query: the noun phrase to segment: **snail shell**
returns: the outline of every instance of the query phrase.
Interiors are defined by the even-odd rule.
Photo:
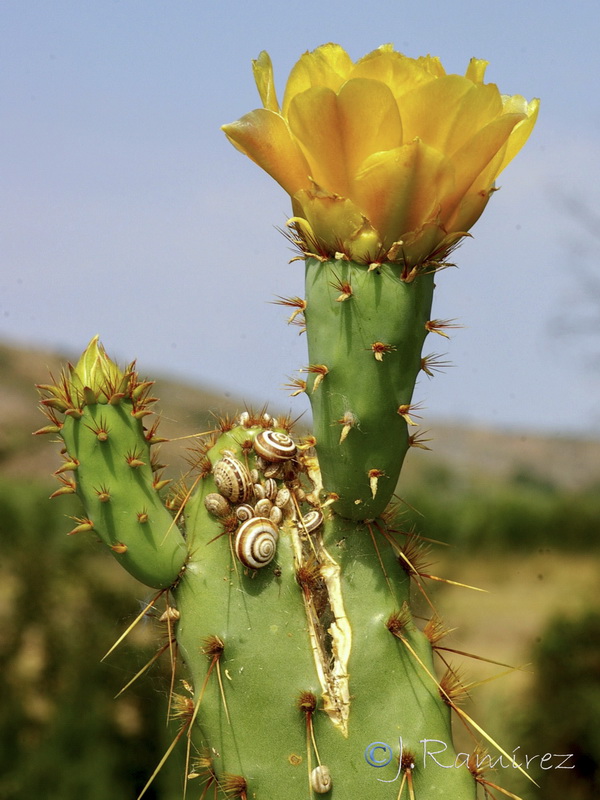
[[[256,436],[254,443],[254,448],[257,454],[267,461],[274,463],[285,461],[294,457],[297,451],[296,443],[285,433],[274,431],[263,431]]]
[[[273,479],[282,477],[282,463],[273,463],[268,465],[264,469],[264,475],[266,479]]]
[[[303,516],[303,524],[305,529],[307,533],[311,533],[315,531],[323,522],[323,513],[319,510],[312,510]]]
[[[276,497],[278,489],[277,486],[277,482],[272,478],[267,478],[264,483],[264,495],[268,500],[274,501]]]
[[[298,486],[294,488],[294,495],[299,504],[306,500],[306,493],[303,488],[299,485]]]
[[[330,770],[327,766],[321,765],[314,768],[311,773],[310,778],[311,786],[314,792],[318,794],[324,794],[330,791],[332,786],[332,782]]]
[[[236,533],[234,545],[235,554],[242,564],[253,569],[259,569],[270,563],[274,557],[279,536],[277,526],[269,519],[262,517],[255,517],[243,523]]]
[[[266,498],[262,498],[256,503],[254,508],[257,516],[268,517],[273,504],[270,500]]]
[[[234,503],[245,502],[250,498],[253,488],[249,472],[244,465],[232,455],[228,454],[214,465],[213,472],[214,481],[220,493],[229,500]]]
[[[215,492],[213,492],[206,495],[204,502],[206,509],[212,514],[219,517],[227,516],[230,511],[230,505],[226,498]]]
[[[258,500],[265,498],[266,494],[265,489],[263,485],[259,483],[255,483],[253,487],[255,495]]]
[[[280,508],[284,508],[289,502],[291,498],[291,494],[290,490],[286,487],[282,487],[277,493],[275,499],[275,505]]]
[[[282,509],[277,506],[273,506],[270,510],[269,515],[270,520],[276,525],[279,526],[283,519],[283,514]]]
[[[241,504],[236,509],[236,516],[239,521],[244,522],[256,516],[255,510],[250,505],[246,504]]]
[[[253,484],[258,484],[259,480],[259,473],[257,469],[252,469],[250,472],[251,479]]]

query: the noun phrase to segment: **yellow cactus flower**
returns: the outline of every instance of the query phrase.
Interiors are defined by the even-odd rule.
[[[397,259],[412,267],[437,256],[463,236],[479,218],[494,188],[494,181],[527,140],[537,117],[539,101],[501,94],[495,84],[483,84],[487,62],[472,58],[464,76],[447,74],[437,57],[408,58],[386,44],[354,63],[340,45],[327,44],[303,55],[291,71],[281,106],[276,96],[271,60],[265,51],[252,64],[263,107],[222,128],[231,142],[271,175],[291,196],[294,216],[291,220],[306,252],[332,258],[339,252],[360,263]]]

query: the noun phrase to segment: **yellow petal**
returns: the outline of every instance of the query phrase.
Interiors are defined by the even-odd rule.
[[[536,122],[539,111],[539,100],[535,99],[527,104],[522,97],[517,96],[510,99],[514,102],[517,97],[524,102],[527,118],[518,123],[511,133],[503,160],[498,170],[498,175],[517,154],[524,145],[529,137]],[[507,104],[505,107],[513,107]]]
[[[360,78],[348,80],[341,88],[337,96],[339,121],[341,128],[343,153],[347,164],[347,171],[352,176],[367,157],[372,153],[396,148],[402,141],[402,127],[397,105],[390,89],[383,82]]]
[[[440,78],[445,76],[446,72],[439,58],[428,55],[426,56],[418,57],[415,61],[419,66],[434,77]]]
[[[264,109],[258,109],[246,115],[236,122],[221,127],[234,146],[249,157],[269,174],[291,195],[300,189],[310,186],[309,176],[310,169],[298,145],[292,136],[285,120],[274,112]]]
[[[381,250],[381,243],[377,233],[353,203],[347,199],[317,191],[300,191],[294,197],[295,209],[301,208],[303,217],[308,223],[313,236],[322,251],[328,253],[343,252],[355,261],[369,263],[377,258]]]
[[[446,198],[454,193],[454,171],[451,164],[444,155],[417,139],[416,141],[385,153],[377,153],[368,158],[356,177],[354,198],[375,228],[379,231],[385,248],[389,249],[393,242],[404,238],[407,233],[417,230],[442,213]]]
[[[487,170],[486,181],[491,186],[500,169],[501,162],[504,157],[504,149],[514,128],[522,119],[522,114],[507,114],[493,121],[477,132],[456,152],[451,157],[456,171],[455,206],[459,204],[462,196],[466,194],[475,181]]]
[[[458,207],[453,215],[447,223],[450,228],[454,230],[462,230],[467,231],[475,224],[483,212],[493,192],[493,188],[482,188],[477,190],[475,186],[462,198]]]
[[[500,95],[496,87],[492,85],[478,85],[464,77],[456,75],[449,75],[421,86],[403,97],[400,106],[405,141],[409,141],[418,136],[429,145],[450,155],[455,151],[479,129],[497,117],[502,111],[502,103]]]
[[[336,92],[348,77],[352,68],[352,61],[347,53],[340,45],[329,43],[303,55],[292,69],[285,90],[282,108],[283,115],[287,117],[290,104],[294,96],[313,87],[327,87]]]
[[[472,58],[470,61],[465,74],[465,77],[475,83],[483,83],[485,72],[489,63],[488,61],[476,58]]]
[[[262,51],[256,60],[253,60],[252,64],[255,81],[264,108],[275,112],[279,112],[279,105],[276,94],[272,63],[269,55],[266,51]]]
[[[336,92],[327,87],[316,87],[307,90],[294,97],[289,108],[288,119],[291,132],[300,144],[311,169],[310,174],[316,183],[324,187],[331,193],[348,196],[350,183],[344,151],[342,122],[339,115]]]
[[[428,61],[421,63],[417,60],[405,56],[395,51],[389,46],[384,46],[368,54],[357,62],[352,71],[352,77],[363,77],[378,80],[388,85],[397,100],[408,92],[424,83],[434,80],[436,76],[428,69],[431,65]]]
[[[456,109],[455,117],[448,124],[443,150],[450,157],[472,138],[474,132],[483,128],[499,116],[502,111],[502,102],[497,88],[493,85],[473,84],[462,97],[460,103]]]

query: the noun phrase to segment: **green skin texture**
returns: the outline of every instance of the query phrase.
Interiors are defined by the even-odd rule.
[[[82,418],[66,417],[60,433],[69,455],[81,463],[75,472],[77,492],[83,502],[88,518],[92,521],[95,531],[108,546],[126,545],[126,552],[112,552],[122,566],[138,580],[157,589],[167,588],[175,582],[187,558],[187,549],[183,538],[153,485],[153,475],[150,465],[150,446],[144,437],[142,422],[131,415],[132,403],[123,399],[117,405],[99,404],[84,406]],[[134,467],[128,464],[127,455],[135,452],[144,464]],[[103,442],[94,432],[101,428],[108,432],[108,438]],[[101,502],[98,492],[105,488],[111,498],[106,502]],[[140,523],[138,513],[147,513],[148,520]]]
[[[205,510],[202,498],[215,487],[209,476],[187,507],[186,526],[191,532],[191,561],[174,593],[181,616],[177,634],[183,658],[194,677],[195,692],[205,681],[210,661],[202,651],[202,642],[209,636],[219,636],[225,645],[220,661],[224,688],[231,724],[227,720],[214,669],[202,699],[194,745],[203,753],[212,747],[221,755],[212,761],[218,776],[227,773],[246,776],[250,797],[267,800],[305,800],[309,797],[306,723],[297,706],[300,691],[321,692],[311,651],[301,591],[296,580],[292,549],[285,529],[280,538],[276,558],[269,566],[252,575],[235,568],[225,536],[215,540],[222,528]],[[342,569],[342,593],[354,640],[349,663],[351,702],[348,738],[344,737],[321,709],[313,715],[314,734],[322,763],[330,767],[333,786],[327,797],[393,800],[397,797],[402,775],[397,780],[399,737],[416,758],[413,779],[417,799],[452,798],[456,800],[475,800],[475,781],[464,766],[455,768],[450,729],[450,710],[441,699],[436,686],[403,644],[386,629],[385,620],[408,600],[410,582],[382,533],[375,533],[379,554],[366,527],[332,515],[326,525],[325,544]],[[374,742],[386,742],[393,748],[394,758],[388,766],[378,769],[366,763],[365,749]],[[405,636],[428,669],[433,672],[431,646],[422,633],[409,622]],[[437,759],[449,768],[438,767],[431,757],[425,759],[423,739],[438,740],[429,746],[430,753],[448,747]],[[229,435],[215,447],[215,456],[224,447],[232,449]],[[382,570],[382,561],[393,590],[388,585]],[[311,747],[311,768],[317,763]]]
[[[308,637],[302,593],[296,579],[292,546],[284,525],[274,562],[253,574],[234,561],[221,525],[205,510],[203,498],[215,489],[211,476],[206,477],[185,510],[191,559],[173,595],[181,616],[176,633],[183,657],[194,678],[196,690],[205,683],[210,661],[202,651],[205,638],[218,635],[225,646],[219,662],[231,724],[227,719],[214,667],[202,697],[195,745],[202,753],[213,747],[221,756],[212,760],[217,774],[244,775],[248,781],[250,798],[309,798],[306,723],[297,703],[301,691],[321,692]],[[417,758],[413,777],[417,798],[475,798],[475,782],[466,768],[438,767],[430,756],[424,760],[422,739],[438,740],[429,746],[430,752],[449,747],[437,760],[446,765],[454,765],[450,728],[450,710],[441,699],[435,685],[403,644],[385,627],[386,618],[408,601],[410,581],[381,532],[375,533],[379,555],[366,528],[333,515],[326,525],[326,547],[342,568],[342,592],[354,639],[349,665],[351,701],[349,734],[346,739],[321,709],[312,717],[320,760],[332,770],[333,787],[328,798],[396,798],[399,787],[397,759],[385,768],[374,768],[366,762],[364,751],[371,742],[386,741],[398,755],[398,737]],[[411,623],[405,635],[420,658],[433,674],[431,644]],[[239,444],[249,431],[225,433],[209,454],[213,465],[225,448],[240,456]],[[382,560],[393,592],[383,574]],[[311,751],[312,768],[318,763]]]
[[[425,325],[430,319],[435,273],[420,274],[411,282],[401,281],[402,266],[386,263],[369,272],[367,266],[344,260],[323,261],[310,257],[306,259],[306,304],[305,315],[310,365],[326,365],[328,372],[315,389],[316,374],[310,374],[306,389],[312,406],[317,451],[325,488],[341,497],[334,507],[338,514],[354,520],[374,519],[385,509],[394,491],[409,444],[406,420],[398,414],[398,406],[411,404],[415,382],[421,369],[421,351],[427,332]],[[377,341],[395,348],[377,361],[371,347]],[[369,479],[369,470],[381,470],[376,495],[373,499]],[[340,444],[344,418],[350,412],[356,422]],[[352,296],[340,303],[339,281],[350,283]]]
[[[431,644],[409,619],[403,632],[416,656],[386,628],[386,619],[409,602],[410,581],[380,526],[352,522],[329,512],[322,531],[325,548],[341,568],[340,592],[353,637],[348,665],[350,708],[347,738],[322,709],[321,688],[310,642],[302,589],[298,585],[289,521],[282,526],[275,560],[259,571],[246,570],[234,557],[220,521],[206,510],[203,498],[216,487],[210,473],[202,479],[185,508],[186,540],[173,525],[167,539],[164,535],[172,519],[153,488],[150,467],[129,467],[125,455],[136,449],[148,465],[150,457],[140,421],[133,418],[126,400],[114,406],[85,406],[82,419],[67,418],[61,432],[70,455],[78,458],[77,485],[88,515],[105,543],[126,542],[128,551],[114,556],[137,578],[154,587],[169,586],[180,617],[176,627],[178,645],[194,685],[194,704],[202,697],[194,727],[192,753],[212,753],[212,766],[220,782],[227,773],[246,777],[249,798],[260,800],[305,800],[311,797],[308,772],[318,764],[312,745],[307,744],[306,718],[297,706],[301,692],[311,691],[320,701],[312,719],[320,759],[331,771],[333,786],[327,797],[396,800],[403,775],[397,777],[400,736],[405,753],[411,751],[415,764],[412,776],[417,800],[475,800],[475,782],[465,766],[454,767],[449,711],[427,671],[433,673]],[[244,461],[242,449],[262,428],[237,428],[222,434],[208,455],[213,466],[226,449]],[[368,765],[364,751],[375,742],[387,742],[395,758],[382,769]],[[230,720],[226,716],[216,666],[204,651],[207,638],[216,636],[224,643],[219,669]],[[110,490],[111,500],[105,504],[98,501],[97,489],[101,484]],[[448,748],[435,757],[446,769],[425,755],[427,745],[421,740],[430,740],[429,753]],[[110,433],[102,443],[93,431],[101,423]],[[150,521],[140,526],[136,514],[143,507]],[[206,776],[194,782],[194,792],[206,782]]]

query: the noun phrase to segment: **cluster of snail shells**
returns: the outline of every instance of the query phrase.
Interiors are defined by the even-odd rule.
[[[234,551],[241,563],[252,569],[259,569],[269,564],[275,556],[279,532],[279,526],[283,520],[283,511],[290,502],[291,496],[290,490],[286,486],[279,487],[273,475],[287,462],[296,455],[297,449],[292,439],[287,434],[265,429],[254,438],[253,447],[261,465],[268,465],[264,468],[265,480],[260,484],[258,471],[249,469],[229,451],[224,451],[222,458],[213,466],[213,477],[217,490],[207,495],[204,502],[209,512],[219,517],[229,517],[233,512],[240,524],[235,534]]]

